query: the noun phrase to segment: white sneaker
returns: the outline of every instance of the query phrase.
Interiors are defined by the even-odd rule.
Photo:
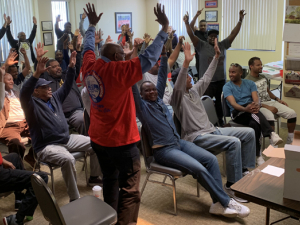
[[[264,162],[265,164],[265,161],[262,156],[258,156],[257,158],[256,156],[256,162],[257,166],[259,166],[263,164]]]
[[[278,145],[282,143],[283,143],[283,141],[279,136],[279,135],[274,132],[272,132],[270,137],[271,139],[272,144],[274,145]]]
[[[228,207],[224,207],[219,203],[221,202],[216,202],[218,203],[213,203],[210,208],[209,213],[217,215],[223,215],[223,216],[232,218],[233,217],[237,217],[238,213],[235,209],[231,209]]]
[[[238,212],[238,216],[242,218],[247,217],[250,213],[250,209],[247,207],[237,202],[233,199],[231,199],[227,207],[231,209],[236,210]]]
[[[232,190],[231,189],[231,188],[226,187],[226,184],[224,184],[224,190],[226,194],[230,197],[235,199],[237,201],[242,203],[246,203],[249,201],[244,199],[243,199],[236,196],[235,195],[234,191]]]
[[[243,177],[249,174],[251,172],[247,170],[248,171],[246,171],[242,173]]]

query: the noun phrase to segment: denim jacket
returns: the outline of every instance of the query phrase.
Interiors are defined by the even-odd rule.
[[[150,146],[159,145],[165,146],[167,145],[176,144],[180,138],[176,130],[176,128],[171,115],[167,107],[163,102],[163,98],[166,84],[167,74],[167,57],[161,57],[161,63],[158,74],[158,80],[157,85],[158,97],[155,102],[144,100],[141,97],[136,84],[132,88],[135,101],[136,110],[136,114],[138,118],[141,122],[146,132],[150,142]]]

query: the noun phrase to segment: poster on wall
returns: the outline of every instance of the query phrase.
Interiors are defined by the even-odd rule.
[[[285,18],[284,30],[283,35],[283,41],[290,42],[300,42],[300,34],[299,36],[300,30],[300,1],[291,0],[287,2]]]
[[[115,12],[115,33],[121,33],[122,31],[121,26],[124,24],[129,24],[129,28],[132,28],[132,13],[130,12]]]
[[[218,30],[219,32],[219,23],[214,23],[212,24],[207,24],[207,31],[214,30]]]

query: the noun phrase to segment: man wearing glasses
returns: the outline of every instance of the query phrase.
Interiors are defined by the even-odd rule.
[[[277,145],[282,143],[282,140],[274,131],[262,113],[259,111],[261,106],[258,95],[257,88],[254,82],[250,80],[241,79],[243,72],[242,67],[236,63],[232,63],[229,69],[229,74],[230,82],[228,82],[224,85],[223,90],[224,98],[226,98],[227,105],[229,106],[232,118],[234,122],[253,128],[255,132],[256,142],[256,148],[257,164],[263,163],[260,159],[261,155],[260,148],[261,147],[260,140],[261,135],[264,137],[270,137],[271,144]]]

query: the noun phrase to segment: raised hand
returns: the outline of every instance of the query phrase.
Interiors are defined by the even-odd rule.
[[[62,21],[60,18],[60,16],[59,14],[56,18],[56,23],[58,23]]]
[[[63,40],[64,38],[63,44],[63,48],[66,49],[68,48],[69,41],[69,37],[65,32],[62,38]]]
[[[183,36],[179,36],[179,43],[182,44],[183,44],[183,40],[185,40],[185,37]]]
[[[200,16],[204,8],[200,9],[202,10],[198,10],[196,14],[198,18]]]
[[[216,37],[214,40],[214,46],[215,54],[215,58],[218,59],[221,53],[218,45],[218,41]]]
[[[187,11],[183,18],[183,21],[186,23],[184,24],[189,24],[189,14]]]
[[[148,43],[152,40],[150,35],[147,33],[145,33],[143,39],[145,40],[146,44],[150,44]]]
[[[3,16],[4,20],[5,25],[7,22],[7,18],[5,12]]]
[[[35,73],[34,72],[34,77],[39,78],[40,75],[50,68],[52,67],[50,66],[46,68],[45,67],[46,64],[49,59],[46,57],[42,57],[38,62]]]
[[[76,63],[76,58],[77,52],[75,51],[73,51],[70,57],[69,66],[69,67],[74,68]]]
[[[239,15],[240,19],[239,17],[239,21],[241,21],[242,22],[244,18],[244,16],[247,14],[243,12],[245,12],[245,10],[240,10]]]
[[[37,47],[35,47],[37,58],[38,59],[39,59],[49,51],[47,49],[45,52],[44,48],[44,44],[41,44],[40,41],[37,45]]]
[[[160,24],[162,25],[162,30],[166,32],[167,32],[169,24],[169,22],[168,18],[165,13],[164,6],[162,7],[164,8],[161,8],[161,4],[158,4],[157,2],[157,7],[154,7],[154,13],[157,18],[155,21],[156,21]]]
[[[6,22],[7,26],[11,24],[12,23],[12,19],[11,21],[10,16],[7,16]]]
[[[134,32],[132,32],[129,30],[128,29],[127,34],[130,40],[132,40],[133,35],[134,37]]]
[[[96,31],[98,32],[95,32],[95,45],[100,43],[102,40],[100,37],[100,31]]]
[[[78,36],[80,34],[80,30],[78,29],[76,29],[74,35],[74,36]]]
[[[82,18],[80,19],[84,20],[86,18],[86,14],[85,11],[82,15]]]
[[[81,51],[82,38],[82,34],[81,36],[80,32],[77,38],[76,49],[77,51]]]
[[[140,38],[135,38],[134,41],[134,47],[137,48],[143,44],[144,40]]]
[[[89,2],[87,5],[86,3],[87,11],[84,9],[84,11],[86,14],[89,20],[90,25],[94,25],[95,26],[99,21],[100,20],[103,13],[100,13],[98,17],[97,14],[96,15],[94,4],[92,4],[92,8]]]
[[[20,51],[23,55],[24,57],[26,54],[26,50],[23,48],[21,48]]]
[[[191,47],[189,43],[187,41],[183,47],[184,52],[185,56],[185,61],[189,62],[188,63],[192,61],[195,55],[195,53],[191,54]]]
[[[174,38],[174,33],[177,31],[175,30],[171,30],[173,31],[169,34],[169,38],[172,39]]]
[[[108,35],[107,40],[106,38],[105,44],[108,43],[113,43],[113,40],[112,40],[110,35]]]
[[[11,66],[19,62],[16,60],[14,59],[16,59],[18,55],[17,52],[11,52],[8,56],[6,62],[4,63],[8,66]]]
[[[74,51],[74,47],[72,43],[73,42],[69,42],[68,47],[72,53]]]
[[[37,20],[35,16],[33,16],[33,22],[36,26],[37,24]]]

